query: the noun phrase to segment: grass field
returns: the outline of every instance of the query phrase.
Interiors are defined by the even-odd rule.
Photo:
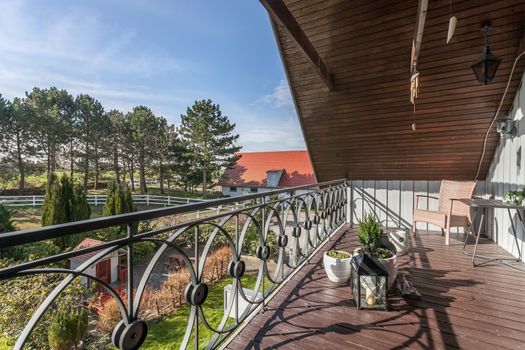
[[[40,193],[45,189],[47,178],[45,173],[38,175],[26,175],[26,188],[35,190]],[[199,188],[194,192],[187,192],[181,189],[172,186],[168,191],[167,185],[164,186],[164,195],[188,198],[194,198],[198,199],[202,198],[202,193]],[[159,184],[148,184],[147,186],[149,195],[161,195]],[[101,172],[100,183],[105,183],[114,178],[113,172]],[[218,187],[208,193],[207,198],[217,198],[221,196],[220,188]],[[18,180],[9,181],[6,185],[6,189],[10,190],[18,188]],[[106,189],[97,189],[99,190],[88,189],[88,194],[106,194]],[[83,183],[82,173],[76,172],[74,178],[75,183]],[[134,194],[140,194],[138,182],[136,182]],[[59,178],[63,173],[67,174],[70,172],[58,171],[55,173]],[[138,175],[135,176],[135,182],[138,178]]]
[[[17,230],[33,229],[41,226],[40,221],[41,223],[42,207],[17,207],[14,211],[13,219],[15,226]],[[91,206],[91,218],[102,217],[103,205],[99,205],[97,206]],[[137,210],[140,211],[150,209],[158,208],[161,206],[149,205],[151,206],[143,205],[137,205]]]
[[[148,323],[148,336],[144,344],[140,349],[153,350],[166,350],[179,349],[185,332],[190,313],[190,306],[187,305],[182,308],[178,309],[175,315],[162,318]],[[210,287],[208,296],[203,306],[205,315],[207,320],[212,327],[216,327],[219,325],[224,313],[223,309],[224,289],[225,286],[232,283],[232,278],[227,278]],[[199,325],[199,349],[206,348],[214,333],[202,325]],[[246,275],[242,277],[243,288],[253,289],[255,285],[257,277],[256,275]],[[192,335],[188,348],[193,348],[194,346]],[[233,323],[233,318],[226,324],[229,325]]]

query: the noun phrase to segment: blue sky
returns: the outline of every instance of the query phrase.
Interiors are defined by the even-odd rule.
[[[67,89],[71,94],[87,93],[99,99],[107,110],[116,108],[126,112],[136,105],[147,105],[156,113],[177,124],[188,106],[196,99],[211,98],[236,125],[244,151],[301,149],[305,147],[271,28],[265,11],[257,0],[199,0],[185,1],[121,0],[45,1],[1,0],[0,5],[0,93],[8,99],[22,95],[34,86],[45,87],[54,86]]]

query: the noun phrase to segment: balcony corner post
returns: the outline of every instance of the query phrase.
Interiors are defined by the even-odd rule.
[[[353,194],[351,181],[346,180],[348,181],[345,182],[346,186],[346,223],[352,225],[353,223],[352,200],[353,202],[352,194]]]

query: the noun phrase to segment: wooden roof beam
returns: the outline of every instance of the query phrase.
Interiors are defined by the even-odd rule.
[[[330,90],[334,90],[332,77],[326,65],[293,16],[285,4],[282,0],[260,0],[260,1],[275,22],[284,28],[287,33],[304,54]]]
[[[411,74],[415,73],[417,69],[417,65],[421,46],[423,35],[424,28],[428,6],[428,0],[419,0],[417,17],[414,38],[412,44],[411,61],[410,70]]]

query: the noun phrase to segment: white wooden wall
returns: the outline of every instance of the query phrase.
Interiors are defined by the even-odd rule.
[[[370,213],[375,215],[385,227],[396,227],[411,228],[413,211],[416,204],[416,194],[427,195],[438,197],[440,186],[440,181],[404,181],[395,180],[391,181],[352,181],[352,221],[355,225],[365,215]],[[421,197],[419,203],[419,208],[424,209],[437,210],[437,200],[429,199]],[[440,230],[439,227],[430,224],[422,223],[418,223],[416,228],[427,230]],[[484,195],[485,186],[485,182],[480,182],[476,188],[475,195]]]
[[[486,181],[486,192],[500,200],[506,192],[513,190],[520,189],[525,187],[525,118],[522,117],[525,113],[525,73],[522,78],[521,85],[515,97],[511,111],[509,116],[513,118],[517,124],[518,133],[516,137],[505,137],[501,139],[491,165]],[[511,233],[511,220],[506,210],[495,210],[489,218],[488,232],[493,240],[512,254],[517,256],[517,248],[513,237]],[[525,234],[522,227],[518,222],[514,210],[512,213],[512,219],[517,228],[518,236],[520,248],[522,252],[525,248]],[[521,161],[521,166],[517,165]]]

